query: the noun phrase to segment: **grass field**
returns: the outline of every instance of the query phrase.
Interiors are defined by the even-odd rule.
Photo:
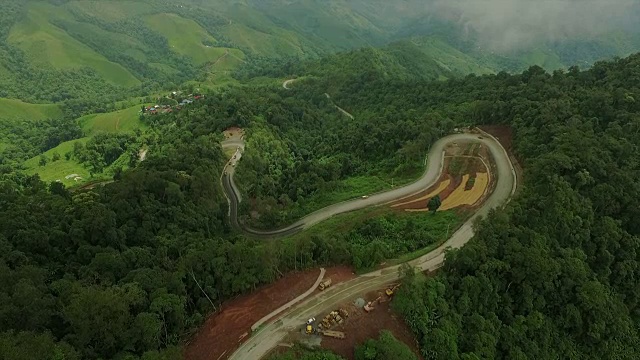
[[[57,118],[62,117],[62,112],[59,106],[54,104],[33,104],[25,103],[19,100],[0,98],[0,122],[16,120],[41,120],[51,118]]]
[[[73,143],[78,142],[84,143],[90,138],[86,137],[79,139],[65,142],[54,148],[44,153],[49,161],[45,166],[39,166],[40,156],[37,156],[26,161],[24,164],[27,173],[32,174],[38,173],[43,181],[48,182],[59,180],[68,187],[77,185],[90,179],[90,174],[83,166],[73,159],[69,160],[65,160],[65,153],[73,151]],[[66,175],[77,174],[84,179],[77,182],[72,179],[65,179]],[[56,162],[51,161],[53,154],[57,152],[62,158]]]
[[[222,33],[233,42],[238,45],[249,49],[253,52],[272,57],[281,57],[287,55],[299,54],[303,53],[302,49],[295,39],[288,40],[285,38],[276,36],[258,31],[241,24],[233,24],[222,28]]]
[[[225,54],[225,48],[215,47],[217,40],[213,37],[197,23],[192,20],[183,18],[175,14],[162,13],[149,16],[145,19],[146,24],[152,29],[163,35],[167,39],[172,50],[179,54],[189,57],[196,65],[201,65],[206,63],[213,62]],[[210,46],[205,45],[207,42]]]
[[[139,120],[140,105],[136,105],[127,109],[126,109],[104,114],[92,114],[79,118],[78,121],[86,136],[91,136],[98,132],[121,132],[132,131],[136,129],[141,129],[143,130],[148,126]]]
[[[120,65],[109,61],[106,58],[67,34],[66,32],[50,23],[48,19],[57,18],[67,18],[69,15],[59,8],[43,3],[31,3],[27,15],[24,19],[13,27],[8,37],[8,41],[22,49],[33,63],[42,66],[51,66],[57,69],[67,69],[85,67],[92,68],[108,81],[121,86],[132,86],[140,83],[130,72]]]

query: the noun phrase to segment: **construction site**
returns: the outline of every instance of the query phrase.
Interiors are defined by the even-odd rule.
[[[341,304],[335,308],[322,312],[311,318],[290,334],[287,339],[277,348],[272,352],[282,351],[296,343],[309,347],[320,347],[328,349],[347,359],[354,359],[354,348],[369,339],[378,337],[381,330],[390,330],[397,339],[403,342],[421,359],[418,348],[413,335],[400,316],[396,315],[390,308],[390,302],[400,286],[397,282],[381,289],[363,294],[355,299]]]

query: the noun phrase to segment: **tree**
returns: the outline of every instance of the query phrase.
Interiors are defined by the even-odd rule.
[[[41,156],[40,154],[39,160],[39,164],[40,166],[44,166],[46,165],[48,161],[47,157],[43,154]]]
[[[60,160],[61,158],[60,154],[57,152],[53,152],[52,157],[52,161],[54,162]]]
[[[440,196],[439,194],[434,197],[430,199],[427,205],[427,208],[434,213],[436,212],[439,207],[440,207],[442,202],[441,201]]]

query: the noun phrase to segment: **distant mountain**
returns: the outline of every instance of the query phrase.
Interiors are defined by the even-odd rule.
[[[140,95],[192,80],[216,85],[228,81],[229,72],[250,58],[317,58],[331,53],[365,47],[380,47],[392,43],[387,50],[400,49],[394,61],[417,75],[428,70],[453,68],[452,73],[462,73],[507,70],[516,72],[536,63],[550,70],[578,64],[587,66],[600,59],[626,55],[640,49],[640,39],[632,24],[621,30],[588,35],[541,40],[515,50],[496,52],[482,42],[486,35],[463,13],[443,11],[442,0],[143,0],[121,1],[33,0],[5,0],[0,3],[0,97],[16,98],[32,102],[108,102],[125,95]]]

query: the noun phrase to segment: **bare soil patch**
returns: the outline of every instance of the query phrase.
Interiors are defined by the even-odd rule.
[[[224,303],[218,312],[210,316],[198,332],[185,347],[184,358],[190,360],[206,359],[221,360],[226,359],[248,338],[252,325],[266,315],[300,295],[310,288],[316,280],[319,274],[319,269],[311,269],[305,271],[289,274],[272,284],[264,286],[255,291]],[[346,266],[325,268],[325,278],[330,277],[334,285],[356,277],[351,268]],[[312,296],[320,290],[316,290],[308,296]]]
[[[472,207],[481,203],[492,190],[495,182],[492,159],[487,148],[478,143],[472,142],[462,142],[451,144],[445,148],[444,171],[437,183],[433,186],[419,193],[392,203],[390,207],[400,211],[427,211],[427,203],[434,195],[439,195],[443,203],[442,210],[461,207]],[[448,199],[454,194],[455,199]]]
[[[319,269],[313,269],[289,274],[272,284],[264,286],[255,291],[224,303],[218,312],[210,316],[202,327],[185,347],[183,355],[185,359],[194,360],[205,359],[210,360],[227,359],[240,344],[249,337],[243,334],[251,332],[251,325],[263,317],[306,291],[313,285],[319,274]]]
[[[238,127],[231,127],[222,132],[225,138],[225,140],[240,140],[245,134],[244,130]]]
[[[393,333],[396,338],[404,343],[420,358],[418,344],[412,332],[404,322],[401,316],[393,312],[390,307],[390,298],[384,293],[385,289],[380,290],[367,293],[367,294],[361,297],[367,301],[372,301],[380,297],[381,303],[375,302],[373,305],[375,309],[368,313],[364,310],[350,303],[343,304],[341,308],[345,309],[349,312],[349,316],[342,324],[332,327],[331,330],[341,331],[346,334],[345,339],[337,339],[325,336],[322,337],[321,346],[334,352],[342,356],[347,359],[354,359],[354,351],[356,346],[362,344],[368,339],[378,337],[381,330],[387,330]]]
[[[523,178],[523,168],[522,166],[523,162],[519,158],[515,156],[513,149],[513,132],[511,127],[504,125],[485,125],[477,127],[495,137],[506,150],[509,155],[511,161],[514,166],[518,183],[521,183]]]

